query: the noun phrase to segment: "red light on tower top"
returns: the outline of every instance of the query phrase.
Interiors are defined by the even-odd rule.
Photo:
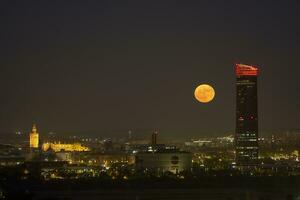
[[[235,69],[236,75],[239,76],[258,76],[258,68],[254,66],[247,65],[241,64],[236,64]]]

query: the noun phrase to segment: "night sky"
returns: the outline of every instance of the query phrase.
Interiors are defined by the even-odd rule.
[[[260,130],[284,130],[299,129],[300,99],[300,86],[299,82],[300,70],[300,1],[257,1],[177,0],[159,0],[115,1],[109,0],[87,1],[64,1],[60,0],[38,1],[12,1],[1,1],[0,10],[0,92],[0,132],[29,131],[34,121],[42,132],[54,131],[59,132],[77,131],[82,132],[100,132],[104,130],[157,129],[178,135],[186,135],[189,131],[204,132],[233,132],[235,125],[235,84],[234,63],[238,62],[260,66],[259,86],[259,122]],[[194,88],[201,83],[209,83],[216,89],[216,97],[212,103],[202,104],[196,101],[193,96]]]

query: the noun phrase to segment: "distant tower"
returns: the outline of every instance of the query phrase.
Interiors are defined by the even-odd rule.
[[[131,140],[132,138],[132,131],[130,129],[128,132],[128,140]]]
[[[29,140],[30,144],[30,148],[38,148],[39,146],[39,135],[36,128],[36,127],[35,123],[32,128],[32,132],[30,134],[30,142]]]
[[[258,102],[257,97],[257,83],[258,69],[257,67],[241,64],[236,64],[235,68],[236,76],[236,128],[235,139],[236,161],[237,166],[254,166],[258,164],[258,153],[259,149],[258,144],[258,121],[257,106]]]
[[[158,131],[154,131],[152,134],[151,143],[151,145],[157,145],[157,141]]]

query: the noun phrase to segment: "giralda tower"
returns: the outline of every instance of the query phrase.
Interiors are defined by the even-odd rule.
[[[34,148],[35,149],[39,147],[39,132],[38,134],[37,129],[35,123],[32,128],[32,130],[30,134],[30,139],[29,144],[30,142],[30,148]]]

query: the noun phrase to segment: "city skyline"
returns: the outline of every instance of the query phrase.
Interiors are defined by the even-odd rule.
[[[300,200],[300,125],[299,121],[300,105],[299,63],[300,41],[299,37],[300,1],[293,0],[285,1],[242,1],[234,0],[220,1],[204,0],[198,1],[150,0],[52,1],[1,1],[0,10],[0,89],[1,93],[0,104],[0,199],[45,199],[96,199],[177,200],[181,199],[234,200]]]

